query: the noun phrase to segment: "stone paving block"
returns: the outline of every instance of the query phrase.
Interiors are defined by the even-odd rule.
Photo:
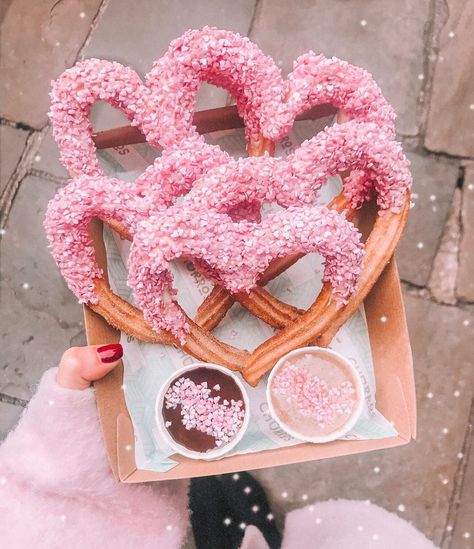
[[[461,219],[462,236],[461,237],[459,257],[459,265],[457,283],[457,294],[459,298],[468,301],[474,301],[474,166],[471,165],[466,168],[462,196]]]
[[[408,0],[393,2],[389,0],[353,0],[349,3],[341,1],[309,0],[290,3],[283,0],[262,0],[250,37],[280,64],[285,75],[291,71],[293,62],[299,55],[310,49],[330,57],[336,56],[363,67],[372,73],[398,114],[398,132],[407,135],[417,134],[417,99],[422,85],[423,65],[423,33],[428,16],[429,2]]]
[[[455,476],[474,390],[474,371],[472,367],[472,339],[474,335],[474,315],[452,307],[437,304],[431,301],[406,295],[405,300],[415,367],[418,407],[418,439],[407,446],[360,455],[266,469],[254,473],[263,484],[275,509],[276,518],[281,523],[284,513],[314,502],[335,498],[369,500],[411,521],[438,545],[443,533]],[[308,521],[317,519],[308,512]]]
[[[461,189],[456,188],[453,195],[452,203],[448,219],[445,226],[438,250],[435,257],[432,270],[429,281],[429,289],[432,295],[437,301],[448,304],[455,304],[457,300],[456,293],[456,285],[458,273],[459,251],[459,245],[461,229],[460,222],[460,215],[462,195]]]
[[[27,131],[2,124],[0,127],[0,196],[4,190],[20,159],[24,149],[28,135]]]
[[[433,262],[450,208],[458,174],[458,162],[418,152],[405,151],[411,162],[411,169],[414,181],[412,198],[415,205],[410,212],[406,228],[397,249],[397,256],[401,278],[416,285],[425,286],[429,278]]]
[[[9,403],[0,401],[0,443],[17,423],[23,410],[22,407],[10,404]]]
[[[0,290],[2,298],[2,314],[0,318],[0,392],[26,400],[30,397],[43,371],[56,364],[63,351],[72,345],[84,344],[82,309],[64,282],[47,246],[47,241],[42,224],[47,203],[57,190],[57,184],[31,176],[23,181],[14,203],[0,246],[1,270]]]
[[[37,153],[35,156],[31,167],[51,175],[59,180],[68,178],[68,172],[61,163],[59,159],[59,150],[53,137],[51,128],[49,128],[45,134]]]
[[[142,0],[136,9],[131,9],[128,0],[115,0],[108,4],[99,24],[84,52],[84,57],[97,57],[115,60],[132,67],[143,77],[152,67],[152,63],[166,52],[169,43],[190,28],[200,28],[206,25],[219,27],[247,34],[254,12],[255,0],[225,0],[217,3],[212,0],[198,0],[183,10],[183,4],[178,2],[167,2],[163,0]],[[225,105],[228,94],[223,90],[212,86],[204,85],[199,93],[198,102],[198,110]],[[94,110],[93,117],[94,127],[98,130],[124,124],[124,118],[118,113],[114,113],[99,103]]]
[[[470,450],[466,467],[463,476],[463,484],[458,503],[458,508],[453,527],[452,536],[449,547],[452,549],[474,549],[474,443],[474,427],[472,424],[474,421],[474,415],[471,419],[471,427],[469,436],[470,440],[468,440],[466,445]]]
[[[48,0],[33,2],[29,0],[12,0],[1,23],[0,42],[1,57],[0,70],[2,77],[0,81],[0,116],[9,120],[23,123],[37,129],[42,127],[47,121],[46,113],[49,107],[50,80],[55,78],[67,67],[73,64],[79,51],[89,31],[90,25],[96,14],[102,0],[66,0],[62,1]]]
[[[446,0],[449,16],[440,34],[439,41],[439,54],[436,62],[428,116],[425,143],[426,147],[431,150],[445,152],[453,155],[474,157],[474,66],[472,62],[474,55],[474,3],[464,0]]]

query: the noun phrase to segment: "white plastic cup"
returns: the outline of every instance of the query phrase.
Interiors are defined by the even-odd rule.
[[[280,358],[273,368],[268,378],[266,390],[266,397],[270,412],[273,418],[280,426],[285,431],[296,439],[306,442],[319,443],[327,443],[343,437],[352,429],[360,417],[363,407],[364,399],[364,395],[362,383],[359,373],[353,364],[342,355],[330,349],[314,346],[295,349],[292,351]],[[274,377],[285,362],[290,358],[302,354],[312,353],[316,352],[336,358],[347,367],[355,386],[357,398],[357,404],[351,415],[341,427],[329,434],[311,437],[298,432],[281,420],[274,408],[271,388]]]
[[[175,371],[164,383],[157,397],[155,405],[155,419],[160,433],[172,449],[176,452],[184,456],[194,459],[211,460],[219,458],[226,454],[240,442],[248,426],[250,417],[249,399],[246,391],[240,379],[228,369],[219,365],[201,362],[197,362]],[[165,394],[172,382],[192,371],[199,368],[204,368],[212,370],[217,370],[232,378],[240,390],[245,408],[245,414],[241,428],[235,437],[226,444],[215,449],[204,452],[193,451],[175,441],[166,427],[162,412]]]

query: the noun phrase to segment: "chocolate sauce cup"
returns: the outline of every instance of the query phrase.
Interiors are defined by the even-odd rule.
[[[281,358],[274,366],[268,378],[266,390],[266,397],[270,412],[273,418],[280,426],[285,431],[296,439],[306,442],[317,443],[327,443],[343,437],[354,427],[360,416],[363,408],[364,396],[362,381],[358,372],[353,364],[340,354],[330,349],[313,346],[301,348],[292,351]],[[274,399],[277,400],[272,393],[272,386],[274,378],[284,365],[289,358],[295,358],[299,355],[311,354],[316,353],[321,356],[326,357],[333,363],[338,362],[346,371],[348,379],[353,383],[356,392],[354,397],[355,403],[349,416],[345,422],[329,433],[323,435],[311,436],[300,432],[282,419],[275,407]]]
[[[192,459],[210,460],[217,459],[225,455],[239,443],[243,436],[248,426],[250,415],[250,409],[248,395],[240,379],[228,369],[218,365],[201,362],[197,362],[173,372],[167,379],[160,390],[156,400],[155,409],[155,418],[159,431],[168,444],[175,452]],[[165,419],[163,414],[165,394],[171,385],[180,378],[201,369],[217,372],[219,376],[225,376],[229,380],[235,384],[236,389],[239,393],[238,398],[243,401],[245,414],[240,429],[233,439],[219,447],[205,451],[198,451],[188,448],[174,439],[165,423]],[[190,430],[195,432],[197,436],[204,436],[195,430]],[[209,375],[209,382],[214,383],[211,379]]]

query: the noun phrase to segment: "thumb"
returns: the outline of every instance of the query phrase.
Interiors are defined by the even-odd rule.
[[[63,355],[60,362],[57,377],[57,382],[64,387],[74,389],[84,389],[90,386],[91,382],[101,379],[115,367],[123,356],[123,347],[118,343],[113,344],[88,346],[84,347],[73,347],[67,350]]]

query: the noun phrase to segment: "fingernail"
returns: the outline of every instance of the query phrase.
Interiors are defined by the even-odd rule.
[[[97,352],[102,363],[108,364],[116,361],[120,359],[123,355],[123,348],[121,344],[108,344],[110,345],[105,345],[97,348]]]

